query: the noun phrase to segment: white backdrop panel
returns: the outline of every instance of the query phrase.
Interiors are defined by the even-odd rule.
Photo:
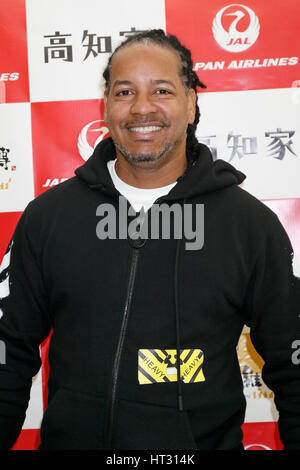
[[[133,0],[121,2],[117,0],[111,0],[107,2],[96,0],[75,1],[71,0],[26,0],[28,47],[29,76],[30,84],[30,102],[84,99],[95,99],[103,96],[100,78],[110,53],[124,38],[132,28],[139,30],[154,28],[161,28],[165,30],[165,9],[164,0]]]
[[[300,172],[300,124],[299,120],[300,104],[294,101],[294,88],[278,89],[224,92],[206,93],[199,95],[201,117],[196,134],[200,140],[206,143],[217,152],[217,157],[225,160],[244,173],[248,176],[241,186],[259,199],[300,198],[299,176]]]
[[[34,198],[33,183],[32,145],[31,136],[31,114],[30,103],[11,103],[9,104],[1,104],[0,109],[0,164],[0,185],[2,186],[0,192],[0,212],[14,212],[23,211],[30,200]]]

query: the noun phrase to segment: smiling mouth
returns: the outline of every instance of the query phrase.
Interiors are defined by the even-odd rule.
[[[129,127],[128,130],[130,132],[136,133],[145,134],[151,133],[159,131],[164,127],[161,126],[138,126],[134,127]]]

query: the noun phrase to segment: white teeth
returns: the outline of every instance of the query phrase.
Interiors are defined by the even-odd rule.
[[[156,131],[161,129],[161,127],[157,126],[149,126],[145,127],[135,127],[129,128],[129,131],[134,132],[146,133]]]

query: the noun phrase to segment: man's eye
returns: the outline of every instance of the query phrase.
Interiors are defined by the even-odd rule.
[[[164,89],[160,89],[156,91],[157,94],[166,95],[171,93],[167,90],[165,89]]]
[[[131,93],[130,90],[122,90],[118,92],[117,91],[116,96],[127,96]]]

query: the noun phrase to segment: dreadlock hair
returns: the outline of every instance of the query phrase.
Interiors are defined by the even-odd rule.
[[[186,93],[190,87],[196,92],[196,106],[195,119],[193,123],[188,125],[187,132],[187,141],[186,148],[188,168],[198,159],[200,144],[197,139],[195,133],[200,117],[200,112],[198,104],[197,87],[206,88],[206,86],[201,82],[193,69],[193,65],[190,50],[183,46],[179,41],[175,35],[166,35],[162,29],[153,29],[147,31],[141,32],[130,36],[118,46],[110,57],[107,65],[103,73],[103,77],[105,81],[105,87],[107,91],[109,91],[110,83],[111,61],[115,54],[122,48],[138,43],[147,45],[152,43],[163,47],[167,47],[177,52],[179,56],[181,64],[180,74]]]

